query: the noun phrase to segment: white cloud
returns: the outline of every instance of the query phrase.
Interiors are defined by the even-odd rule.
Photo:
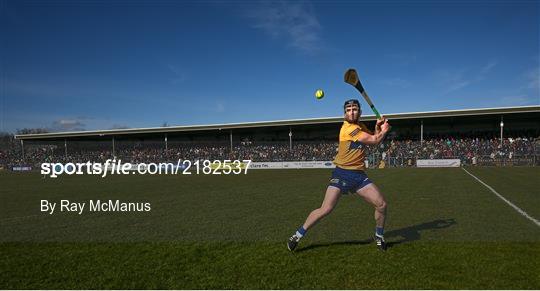
[[[514,95],[512,96],[506,96],[502,97],[497,101],[497,105],[500,106],[516,106],[535,105],[540,105],[540,101],[537,97],[533,97],[526,95]]]
[[[491,71],[497,66],[498,62],[496,61],[490,61],[485,65],[480,68],[476,69],[446,70],[437,72],[436,77],[441,85],[445,88],[442,94],[447,94],[461,89],[484,80]]]
[[[53,121],[51,131],[81,131],[85,130],[85,126],[86,126],[82,119],[74,118],[68,118],[64,119],[61,119]]]
[[[110,128],[111,129],[126,129],[130,128],[130,127],[124,124],[115,124],[117,123],[113,124]]]
[[[312,5],[308,2],[294,2],[281,1],[277,2],[265,2],[247,11],[246,16],[254,20],[253,27],[263,30],[275,39],[285,39],[288,45],[308,54],[315,54],[321,49],[322,43],[320,39],[320,35],[321,26],[315,14]]]
[[[394,78],[384,79],[378,82],[383,86],[393,87],[397,87],[406,88],[411,86],[411,82],[408,81],[399,77]]]
[[[470,81],[460,80],[456,82],[451,84],[447,89],[446,93],[447,93],[458,90],[467,86],[472,83]]]
[[[443,94],[447,94],[465,87],[469,85],[470,83],[465,76],[465,70],[442,70],[435,73],[436,84],[437,83],[443,87]]]
[[[221,102],[217,102],[219,103],[216,103],[215,111],[219,113],[224,112],[225,112],[225,105]]]
[[[525,77],[527,85],[527,88],[531,89],[540,90],[540,66],[539,68],[533,69],[525,73]]]
[[[187,77],[186,73],[181,70],[177,67],[171,64],[167,64],[168,69],[173,73],[174,77],[170,79],[170,82],[173,84],[183,83],[187,78]]]
[[[487,73],[488,74],[498,63],[497,61],[490,61],[490,62],[483,67],[482,67],[478,76],[478,78],[479,78],[483,79]]]

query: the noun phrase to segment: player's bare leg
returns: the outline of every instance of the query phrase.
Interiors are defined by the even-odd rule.
[[[332,186],[328,186],[326,192],[325,197],[322,203],[321,207],[314,210],[310,213],[302,227],[307,231],[310,228],[320,220],[332,212],[338,201],[340,197],[340,189],[336,187]]]
[[[375,209],[374,217],[376,222],[376,226],[384,228],[386,216],[387,203],[382,193],[379,189],[375,184],[372,183],[368,185],[357,191],[357,194],[363,198],[369,203],[373,205]]]
[[[360,196],[368,202],[374,206],[375,210],[374,217],[376,222],[376,226],[375,239],[378,247],[382,250],[386,250],[386,243],[384,239],[384,228],[386,217],[387,203],[382,193],[379,189],[375,184],[372,183],[355,192]]]
[[[290,237],[287,245],[289,250],[292,251],[295,249],[300,239],[305,235],[306,231],[327,215],[332,212],[338,201],[340,197],[340,189],[336,187],[332,186],[328,186],[325,195],[324,199],[321,206],[310,213],[307,218],[303,225],[298,229],[294,235]]]

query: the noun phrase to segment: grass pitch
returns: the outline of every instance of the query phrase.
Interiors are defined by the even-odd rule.
[[[373,209],[357,196],[343,196],[334,212],[310,231],[294,254],[286,250],[286,241],[311,211],[321,203],[331,170],[254,170],[239,176],[194,175],[190,176],[114,176],[103,179],[90,176],[64,176],[54,179],[43,179],[37,174],[0,173],[0,269],[0,288],[109,289],[169,289],[281,289],[393,289],[540,289],[540,228],[510,207],[461,169],[410,169],[368,170],[368,175],[384,192],[389,203],[386,237],[391,246],[386,253],[380,253],[370,239],[374,230]],[[540,168],[468,168],[468,170],[536,219],[540,219]],[[127,213],[56,213],[52,215],[39,212],[41,198],[56,202],[62,199],[78,202],[100,199],[116,199],[129,202],[151,202],[151,212]]]

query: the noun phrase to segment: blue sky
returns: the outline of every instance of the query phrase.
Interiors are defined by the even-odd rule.
[[[295,2],[202,1],[0,1],[1,106],[0,131],[13,132],[21,128],[47,128],[55,131],[147,127],[161,126],[165,122],[171,125],[190,125],[341,116],[343,100],[350,98],[360,98],[366,114],[372,114],[354,89],[343,82],[343,74],[348,67],[356,68],[366,89],[381,113],[393,113],[470,108],[534,105],[540,104],[540,1],[417,1],[408,2],[396,1],[311,1]],[[318,87],[326,91],[325,99],[316,100],[313,94]]]

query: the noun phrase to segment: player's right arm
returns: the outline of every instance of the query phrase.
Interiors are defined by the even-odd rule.
[[[388,123],[386,119],[383,124],[381,126],[381,130],[376,132],[375,134],[370,134],[366,132],[362,132],[362,133],[358,139],[361,143],[369,145],[376,145],[380,143],[382,141],[389,130],[390,129],[390,125]]]

